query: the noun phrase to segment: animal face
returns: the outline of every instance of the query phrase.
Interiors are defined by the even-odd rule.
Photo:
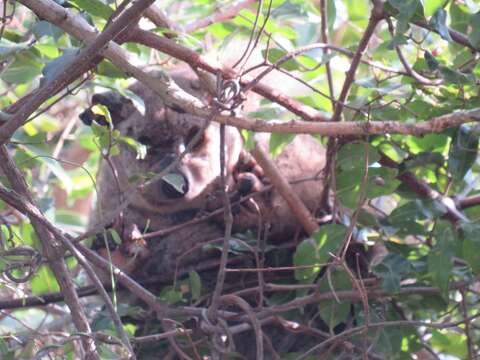
[[[167,235],[155,235],[139,246],[131,229],[137,229],[139,233],[160,231],[184,222],[200,210],[212,210],[222,205],[221,200],[215,200],[215,194],[220,194],[220,140],[219,125],[215,123],[205,123],[206,119],[196,117],[165,104],[162,99],[138,82],[130,88],[145,102],[145,115],[141,114],[129,100],[113,93],[98,94],[93,97],[92,103],[101,103],[108,107],[115,127],[122,135],[130,137],[145,145],[147,149],[144,159],[138,159],[135,152],[127,146],[121,146],[120,154],[102,163],[98,177],[99,196],[97,210],[107,212],[114,212],[122,203],[126,193],[132,190],[132,178],[157,174],[154,181],[147,181],[124,211],[119,222],[112,224],[123,240],[118,257],[117,265],[126,264],[123,268],[137,274],[145,274],[142,270],[152,269],[166,280],[171,280],[179,263],[186,269],[188,264],[195,267],[202,259],[206,259],[213,254],[203,252],[201,245],[223,236],[223,220],[217,219],[180,227],[174,232]],[[322,195],[322,180],[312,178],[320,173],[325,164],[325,150],[319,142],[311,137],[300,135],[295,138],[274,161],[287,180],[296,182],[292,187],[309,209],[315,209]],[[234,231],[260,230],[267,225],[269,237],[277,243],[289,241],[299,226],[287,203],[275,190],[267,193],[262,193],[239,206],[233,206],[234,220]],[[227,173],[227,184],[235,197],[260,190],[267,179],[262,178],[261,170],[243,149],[243,141],[237,129],[226,126],[225,143],[225,162]],[[172,77],[184,90],[201,99],[207,98],[194,81],[194,75],[182,73],[173,73]],[[106,121],[87,111],[80,116],[85,123]],[[265,134],[257,138],[264,149],[268,147],[269,137]],[[169,171],[158,180],[158,174],[168,167]],[[101,217],[95,215],[92,226]],[[141,247],[147,251],[132,251]],[[311,179],[301,182],[297,181],[302,179]]]
[[[140,189],[140,194],[132,205],[146,210],[161,213],[165,213],[201,207],[205,202],[205,197],[217,188],[220,175],[220,140],[219,125],[215,123],[207,124],[205,119],[188,114],[178,108],[166,106],[162,100],[150,90],[137,82],[131,89],[145,102],[145,115],[141,114],[129,100],[115,93],[97,94],[92,99],[92,104],[101,103],[109,109],[113,122],[122,135],[130,137],[145,145],[147,150],[146,155],[143,159],[137,159],[135,153],[126,146],[122,146],[120,155],[113,157],[111,162],[115,169],[102,165],[100,176],[103,207],[112,209],[114,196],[119,200],[122,191],[127,191],[133,174],[148,177],[149,174],[157,174],[170,165],[170,171],[158,180],[149,182]],[[243,141],[238,131],[234,128],[227,127],[225,152],[227,173],[231,174],[239,160],[243,145]],[[171,76],[186,91],[199,98],[205,98],[206,93],[201,90],[191,74],[175,73]],[[101,124],[103,119],[93,116],[88,110],[81,115],[83,122],[90,123],[94,120]]]

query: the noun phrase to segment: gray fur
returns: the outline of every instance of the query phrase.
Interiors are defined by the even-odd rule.
[[[120,248],[128,264],[119,264],[133,274],[154,274],[167,281],[171,280],[179,263],[181,268],[198,267],[201,261],[218,257],[219,252],[203,252],[201,244],[223,237],[222,217],[182,228],[165,236],[146,240],[137,246],[131,246],[131,239],[146,230],[150,232],[168,228],[221,205],[219,179],[220,172],[219,155],[219,124],[211,123],[205,130],[204,141],[190,153],[185,156],[175,171],[184,175],[188,183],[188,191],[183,198],[170,199],[162,192],[159,182],[155,182],[141,189],[141,195],[137,196],[123,213],[123,217],[113,224],[125,243]],[[137,159],[135,152],[123,145],[120,155],[110,158],[118,175],[113,175],[111,167],[103,161],[98,176],[99,192],[99,208],[106,213],[113,211],[121,204],[123,195],[131,186],[132,177],[145,175],[149,172],[157,173],[165,167],[167,157],[178,156],[192,130],[199,127],[205,120],[165,106],[162,100],[138,82],[130,88],[145,101],[145,117],[128,102],[122,110],[123,118],[113,120],[120,132],[137,140],[149,141],[151,150],[143,160]],[[255,197],[256,205],[234,207],[234,231],[255,230],[260,219],[263,224],[270,224],[270,241],[277,243],[288,241],[299,227],[286,202],[274,191]],[[274,161],[289,181],[310,178],[320,173],[324,166],[325,154],[323,146],[310,136],[298,135]],[[227,181],[230,189],[234,190],[236,185],[235,172],[239,171],[243,146],[243,141],[237,129],[227,126],[226,137],[226,163],[229,175]],[[294,185],[294,189],[310,210],[315,210],[322,195],[322,180],[304,182]],[[172,74],[172,78],[185,90],[196,97],[203,99],[207,97],[194,80],[194,74],[181,70]],[[263,136],[262,145],[268,148],[268,136]],[[268,179],[261,178],[262,184],[268,184]],[[91,225],[99,218],[98,211]],[[144,247],[141,251],[132,250]],[[256,206],[260,213],[254,211]]]

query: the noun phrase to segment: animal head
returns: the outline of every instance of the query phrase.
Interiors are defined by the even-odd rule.
[[[137,159],[134,151],[127,146],[121,146],[121,153],[111,159],[116,169],[108,169],[102,165],[100,178],[103,193],[105,187],[115,187],[112,175],[104,173],[116,171],[116,176],[122,190],[126,190],[133,175],[147,176],[157,174],[173,163],[176,163],[167,174],[156,181],[151,181],[141,188],[141,194],[133,205],[152,211],[163,213],[198,207],[205,201],[205,197],[217,188],[220,175],[220,136],[219,125],[215,123],[206,124],[206,119],[189,114],[177,107],[167,106],[162,99],[142,84],[136,83],[130,89],[145,102],[145,114],[141,114],[131,101],[115,92],[93,95],[91,105],[102,104],[108,108],[115,128],[124,136],[132,138],[146,147],[146,156],[142,159]],[[225,137],[225,154],[227,171],[230,175],[239,161],[243,146],[243,141],[237,129],[227,126]],[[177,84],[190,94],[206,101],[208,97],[207,92],[201,89],[192,72],[182,70],[174,72],[171,76]],[[88,109],[79,116],[85,124],[90,124],[93,120],[100,124],[106,124],[105,119]],[[110,197],[115,190],[107,191]],[[107,182],[101,178],[108,177]],[[184,152],[187,147],[191,150]]]

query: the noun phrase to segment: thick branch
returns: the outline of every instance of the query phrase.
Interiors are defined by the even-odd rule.
[[[408,171],[405,171],[398,175],[398,179],[406,185],[415,193],[422,198],[438,201],[440,203],[446,208],[448,218],[453,221],[468,221],[467,217],[456,207],[458,206],[450,197],[442,195],[441,193],[431,188],[428,183],[421,179],[418,179],[415,175]],[[394,161],[383,154],[380,163],[384,166],[398,168],[398,164]]]
[[[466,35],[455,30],[450,28],[448,28],[449,34],[453,41],[470,49],[475,52],[479,52],[480,50],[480,49],[473,46]],[[424,21],[420,20],[415,22],[416,25],[423,28],[433,32],[438,33],[438,30],[434,28]]]
[[[12,186],[18,193],[14,192],[10,192],[5,188],[0,189],[0,198],[10,205],[29,217],[38,235],[41,240],[42,246],[50,261],[55,275],[63,291],[67,291],[66,298],[66,302],[70,307],[74,321],[76,317],[83,313],[77,294],[65,263],[63,257],[64,248],[68,249],[76,258],[81,266],[83,267],[100,295],[104,301],[119,335],[133,358],[133,349],[129,341],[129,338],[123,327],[122,323],[106,291],[103,287],[97,275],[83,255],[79,253],[68,238],[45,218],[35,205],[33,199],[21,174],[9,155],[4,146],[0,146],[0,157],[2,169],[8,178]],[[89,330],[88,320],[85,317],[86,325],[85,330]],[[89,343],[93,340],[88,337],[83,340]],[[90,346],[93,352],[95,346]],[[96,359],[96,353],[91,356]]]
[[[43,252],[46,257],[57,280],[61,290],[65,297],[65,302],[69,308],[71,313],[74,324],[78,332],[83,332],[87,334],[91,333],[91,329],[76,292],[67,267],[63,259],[63,251],[61,246],[50,231],[36,218],[42,214],[33,205],[32,207],[37,216],[35,216],[25,211],[29,218],[42,246]],[[0,164],[3,172],[9,181],[12,187],[21,194],[23,198],[15,194],[15,197],[6,196],[11,200],[9,201],[1,194],[8,195],[11,193],[6,189],[2,185],[0,197],[6,202],[16,209],[24,209],[24,203],[33,203],[33,199],[31,196],[24,178],[10,157],[4,145],[0,146]],[[82,342],[87,355],[87,359],[100,359],[96,351],[95,344],[91,337],[83,337]]]
[[[121,283],[125,288],[129,289],[131,293],[143,301],[160,316],[165,315],[168,308],[163,304],[157,300],[156,296],[144,288],[122,271],[114,266],[95,252],[80,244],[75,245],[81,253],[86,257],[97,267],[106,272],[110,272],[113,266],[113,274],[117,281]]]
[[[419,136],[431,133],[438,133],[448,128],[454,127],[466,123],[474,121],[480,121],[480,109],[471,109],[473,110],[459,111],[430,119],[430,120],[417,123],[408,123],[393,121],[346,122],[326,123],[319,123],[305,121],[295,120],[285,122],[279,121],[268,121],[220,115],[213,119],[223,124],[234,126],[238,128],[260,132],[277,133],[314,134],[331,137],[392,134],[401,134]]]
[[[75,57],[69,65],[64,67],[63,71],[58,74],[53,80],[46,79],[46,84],[41,87],[17,112],[15,112],[10,120],[0,128],[0,144],[8,141],[11,136],[41,104],[54,94],[76,79],[89,69],[89,65],[103,47],[108,47],[108,43],[130,24],[137,19],[140,14],[156,0],[137,0],[131,7],[127,9],[109,26],[97,37],[93,37],[93,34],[84,39],[89,45],[81,51],[79,55]],[[48,9],[51,16],[58,22],[67,22],[70,15],[66,12],[62,18],[58,17],[58,12],[54,12]],[[19,2],[28,7],[33,7],[41,1],[38,0],[22,0]],[[41,12],[36,14],[41,17]]]
[[[211,73],[215,73],[222,72],[225,78],[235,77],[235,72],[231,69],[223,67],[219,64],[213,64],[209,62],[203,57],[194,51],[177,44],[170,40],[159,36],[150,32],[138,29],[130,36],[129,41],[136,42],[155,49],[174,57],[187,63],[194,68],[199,68],[207,71]],[[327,121],[330,119],[320,112],[295,100],[290,98],[277,89],[275,89],[263,83],[259,83],[253,87],[253,91],[266,98],[281,105],[290,111],[306,120],[315,121]],[[244,77],[241,84],[246,87],[254,79],[250,77]]]

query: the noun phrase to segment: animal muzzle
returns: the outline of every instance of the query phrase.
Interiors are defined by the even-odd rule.
[[[171,199],[179,199],[183,198],[188,194],[189,188],[189,183],[187,178],[182,172],[178,171],[174,171],[167,174],[160,179],[158,183],[159,190],[166,198]]]
[[[163,200],[172,200],[184,198],[188,193],[190,188],[191,188],[189,180],[184,171],[182,171],[181,166],[177,165],[172,168],[169,172],[164,175],[149,188],[155,193],[154,199]],[[156,173],[164,171],[168,167],[177,159],[177,155],[173,153],[168,153],[163,156],[161,160],[157,162],[155,166],[150,170]]]

